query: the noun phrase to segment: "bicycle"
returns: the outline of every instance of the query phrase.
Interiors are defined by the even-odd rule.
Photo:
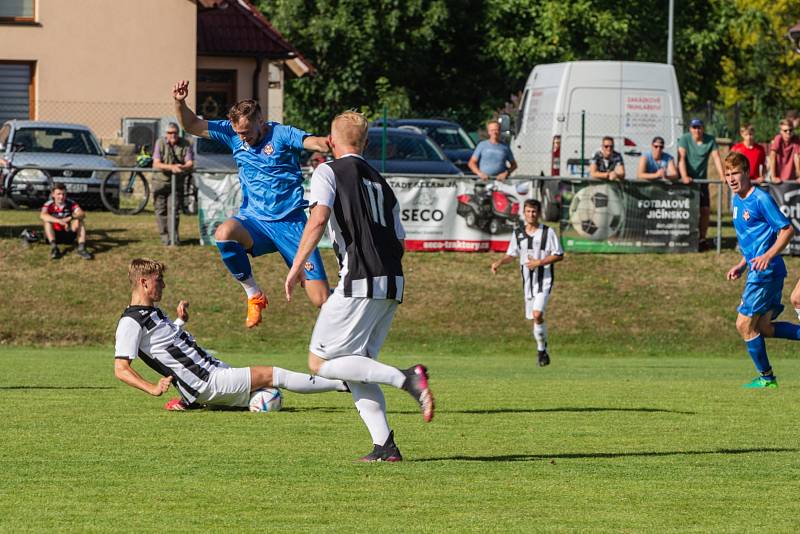
[[[0,209],[9,207],[15,209],[19,208],[21,203],[30,204],[44,203],[48,200],[53,182],[52,177],[47,170],[39,168],[18,168],[13,165],[14,154],[25,149],[22,145],[14,145],[9,159],[4,167],[0,168],[0,175],[2,179],[0,183]]]
[[[107,175],[102,181],[100,191],[101,200],[106,208],[113,213],[123,215],[134,215],[142,212],[148,204],[150,197],[150,188],[149,183],[142,171],[134,171],[113,172]],[[152,158],[145,151],[143,146],[137,158],[137,167],[144,167],[149,168],[152,164]],[[130,175],[126,180],[121,177],[126,172]]]

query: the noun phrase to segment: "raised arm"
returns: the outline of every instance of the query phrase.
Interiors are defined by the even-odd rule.
[[[177,82],[173,87],[172,93],[175,103],[175,113],[182,128],[191,134],[200,137],[209,138],[208,127],[208,121],[199,118],[187,105],[185,100],[188,95],[189,82],[185,80]]]

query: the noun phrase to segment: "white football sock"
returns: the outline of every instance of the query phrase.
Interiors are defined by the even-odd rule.
[[[537,349],[540,351],[546,350],[547,344],[547,331],[545,323],[538,324],[534,322],[533,333],[537,343]]]
[[[795,311],[798,317],[798,320],[800,320],[800,308],[795,308]]]
[[[346,387],[342,381],[338,380],[332,380],[303,373],[294,372],[277,367],[272,367],[272,381],[273,387],[281,388],[290,391],[303,394],[324,392],[331,391],[346,391]]]
[[[390,430],[386,416],[386,408],[384,396],[379,385],[375,384],[364,384],[356,382],[349,382],[349,386],[351,390],[352,396],[360,416],[367,427],[374,444],[381,445],[385,444],[390,434]]]
[[[398,369],[381,363],[363,356],[343,356],[325,362],[319,369],[319,375],[331,379],[337,379],[347,382],[357,382],[373,384],[383,384],[390,385],[401,389],[407,377]]]
[[[252,275],[244,281],[240,281],[240,283],[245,290],[248,298],[250,298],[262,292],[260,288]]]

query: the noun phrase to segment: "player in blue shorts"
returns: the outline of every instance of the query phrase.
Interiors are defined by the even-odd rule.
[[[239,213],[218,227],[214,237],[224,263],[236,280],[243,286],[248,298],[246,326],[251,329],[260,323],[262,311],[269,304],[266,296],[255,280],[247,253],[254,257],[271,252],[279,252],[288,266],[292,265],[306,222],[303,182],[299,164],[299,154],[302,149],[327,153],[329,149],[326,137],[316,137],[296,128],[271,121],[264,121],[258,103],[253,100],[241,100],[230,109],[227,120],[207,121],[199,118],[186,104],[189,81],[180,81],[173,86],[176,114],[183,128],[193,135],[215,140],[230,147],[239,170],[239,177],[243,198]],[[306,291],[313,304],[320,308],[330,293],[324,266],[319,251],[315,250],[305,265]]]
[[[785,307],[781,303],[784,278],[788,275],[780,253],[788,244],[794,233],[792,225],[768,193],[751,184],[747,157],[737,152],[730,152],[724,162],[725,179],[733,193],[733,221],[740,249],[743,255],[742,260],[727,272],[727,280],[736,280],[749,268],[736,323],[736,328],[746,343],[748,352],[760,375],[743,386],[750,388],[773,388],[779,386],[767,355],[764,337],[774,337],[800,341],[800,325],[774,321]]]

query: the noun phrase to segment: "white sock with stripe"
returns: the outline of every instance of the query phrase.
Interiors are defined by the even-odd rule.
[[[360,416],[367,427],[372,439],[373,443],[379,445],[384,445],[391,433],[386,416],[386,408],[384,396],[380,386],[376,384],[364,384],[356,382],[352,382],[348,384],[351,390],[352,396]]]
[[[325,362],[319,369],[319,375],[331,379],[337,379],[347,382],[357,382],[373,384],[384,384],[393,386],[401,389],[407,377],[400,370],[363,356],[343,356]]]
[[[291,371],[277,367],[272,367],[272,381],[273,387],[281,388],[290,391],[303,394],[333,391],[346,391],[346,387],[342,381],[329,379],[304,373],[300,373]]]
[[[547,331],[545,323],[537,324],[539,323],[534,323],[533,330],[533,335],[536,340],[537,344],[537,350],[541,351],[546,350],[547,344]]]

